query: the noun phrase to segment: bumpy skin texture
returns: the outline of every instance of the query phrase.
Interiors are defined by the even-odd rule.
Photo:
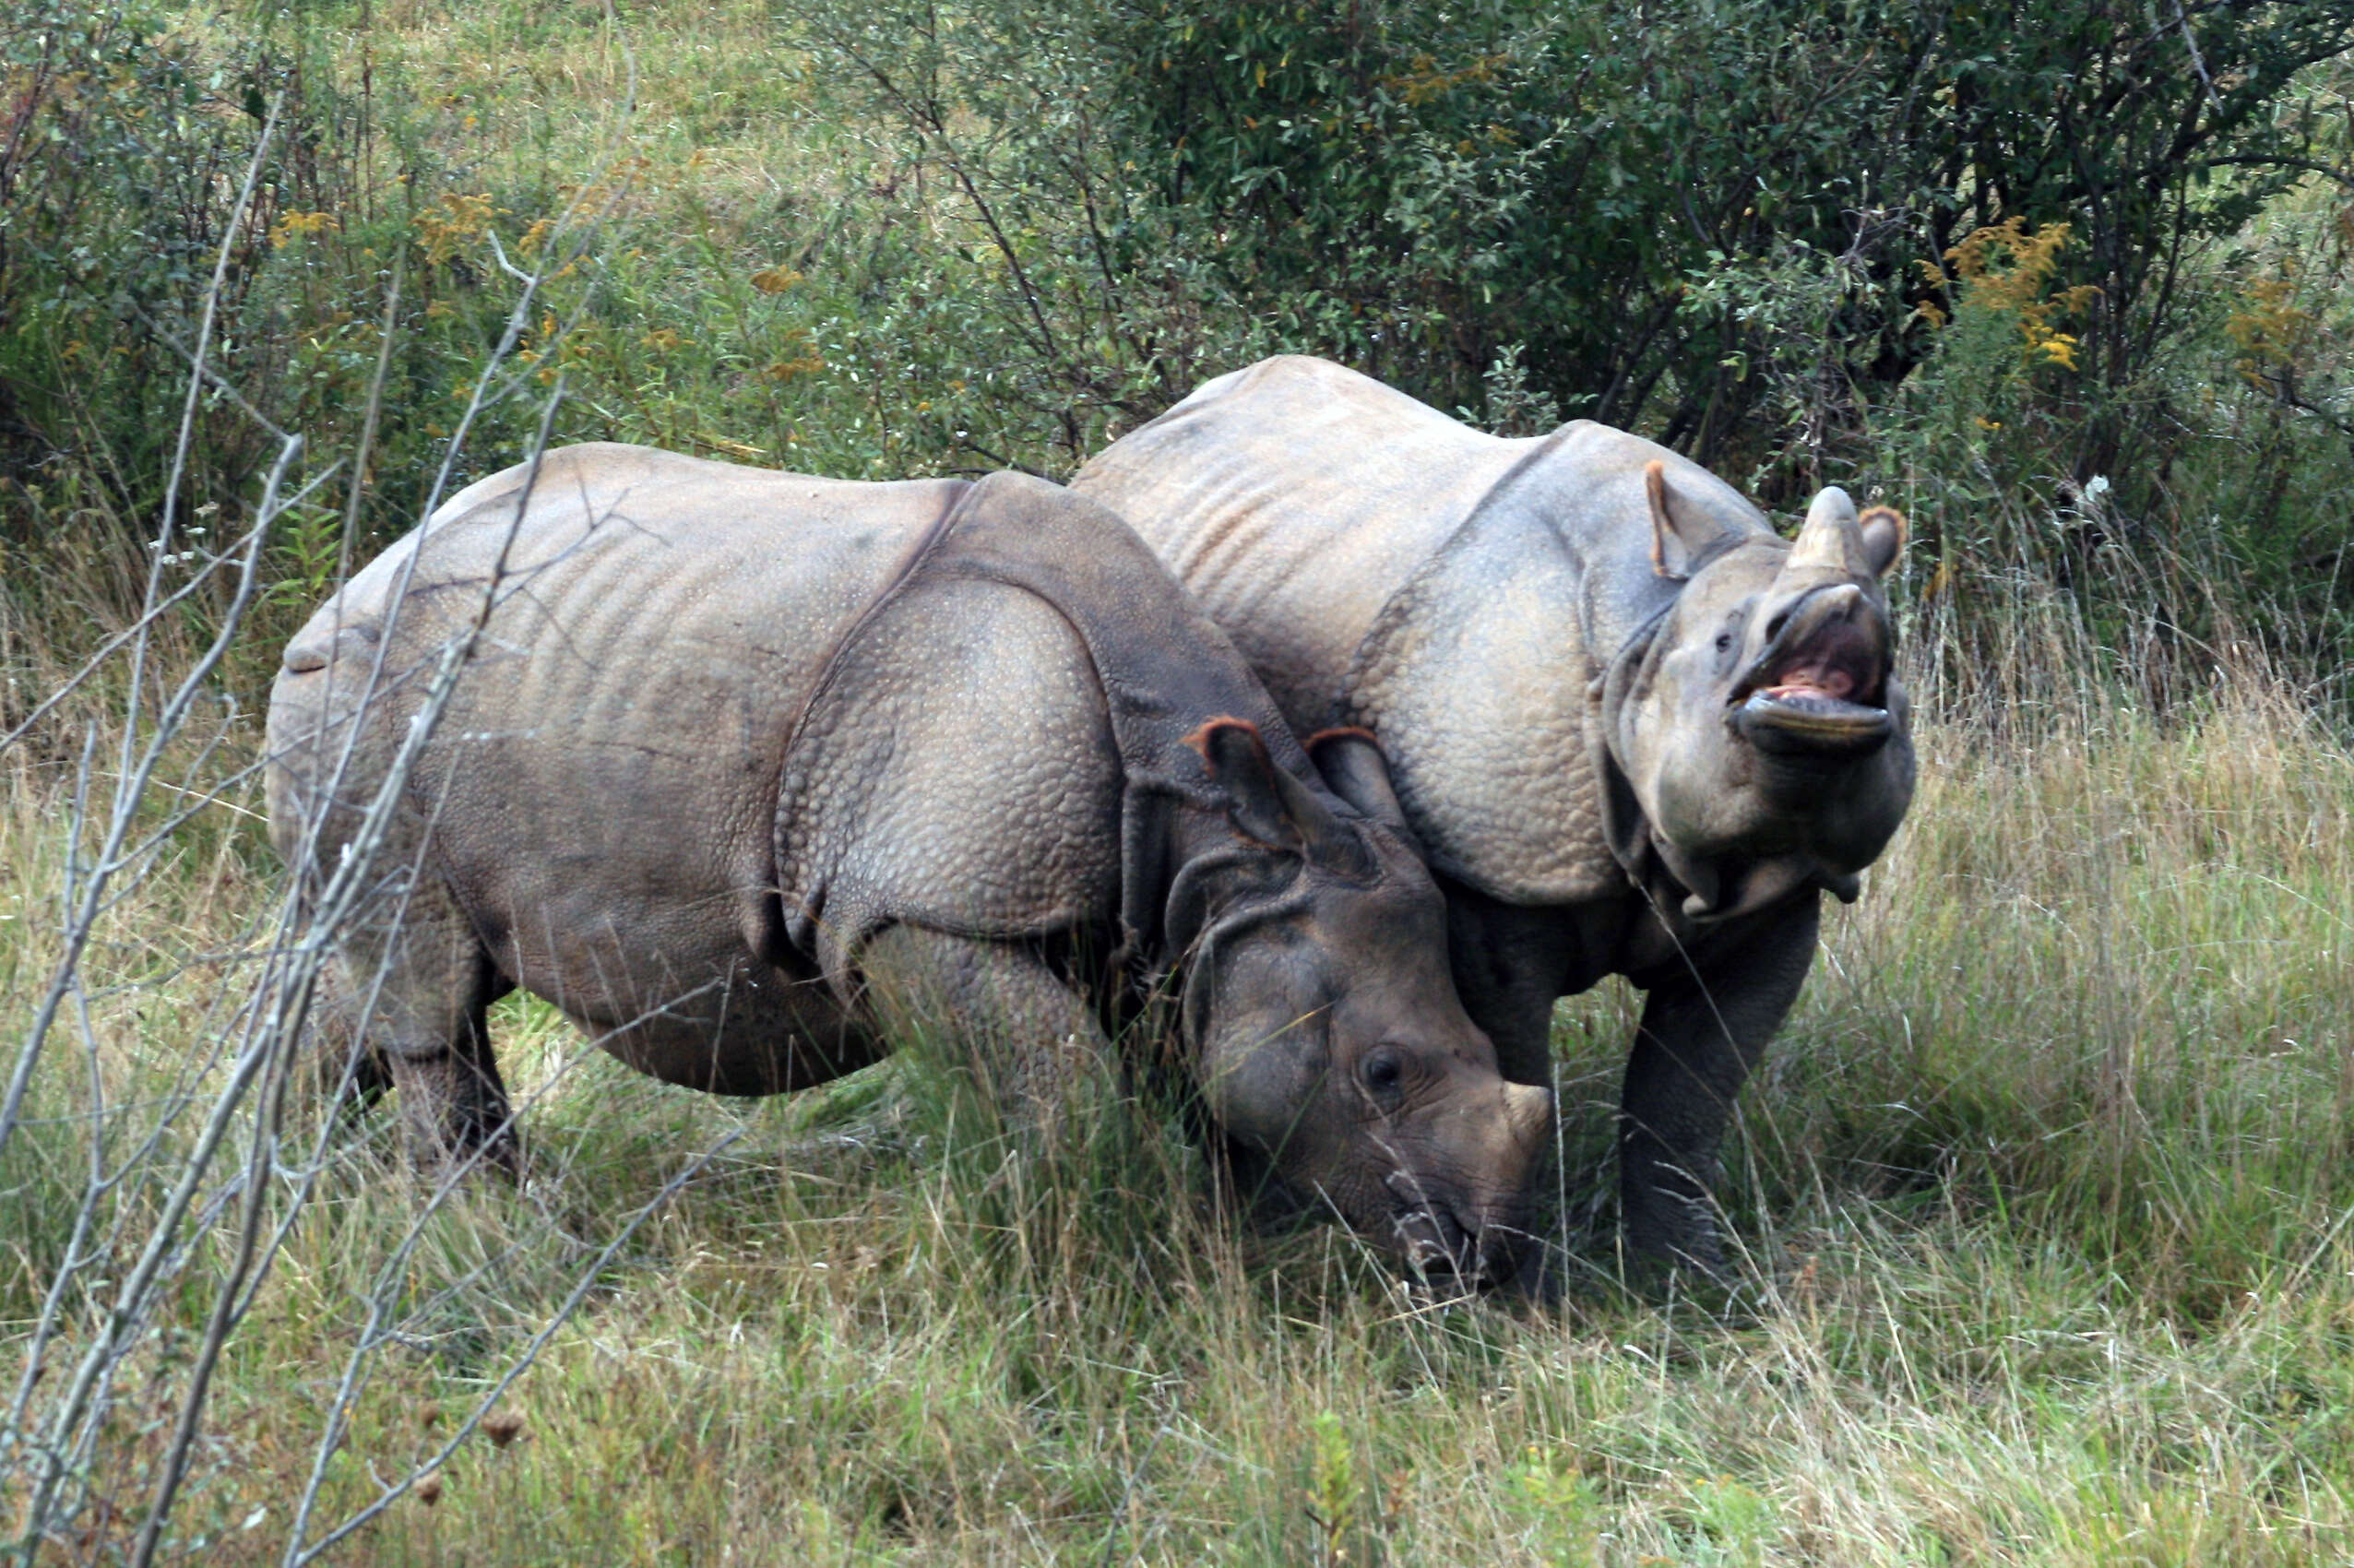
[[[1842,492],[1825,491],[1795,548],[1736,492],[1670,450],[1588,421],[1524,441],[1489,437],[1356,373],[1319,360],[1284,356],[1219,379],[1100,454],[1071,482],[1129,517],[1251,662],[1294,725],[1362,724],[1380,739],[1407,818],[1447,896],[1454,969],[1468,1009],[1495,1041],[1507,1077],[1549,1083],[1552,1004],[1616,972],[1649,992],[1624,1084],[1621,1143],[1623,1238],[1643,1261],[1719,1261],[1706,1194],[1735,1095],[1800,991],[1815,944],[1821,888],[1849,897],[1908,803],[1914,770],[1903,695],[1888,677],[1887,617],[1878,581],[1902,543],[1901,517],[1880,511],[1859,519]]]
[[[519,985],[557,1003],[611,1053],[665,1081],[735,1095],[794,1090],[873,1061],[908,1009],[945,1011],[990,1048],[1016,1120],[1041,1121],[1150,993],[1178,996],[1182,1055],[1228,1137],[1409,1258],[1470,1266],[1510,1243],[1551,1101],[1504,1079],[1452,992],[1438,893],[1406,842],[1369,743],[1330,742],[1370,810],[1334,795],[1230,646],[1117,517],[1053,486],[1018,477],[864,485],[739,469],[632,446],[567,447],[470,488],[363,572],[290,643],[270,707],[272,837],[315,886],[339,863],[454,639],[482,624],[449,704],[405,784],[374,899],[339,935],[330,993],[392,1080],[422,1157],[512,1156],[507,1110],[483,1018],[490,1001]],[[1413,1093],[1370,1094],[1361,1067],[1379,1051],[1405,1058]]]

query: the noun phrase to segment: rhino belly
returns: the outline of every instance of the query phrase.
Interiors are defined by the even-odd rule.
[[[518,940],[508,950],[524,987],[556,1003],[597,1046],[639,1071],[671,1084],[720,1094],[755,1096],[797,1089],[831,1079],[874,1059],[871,1040],[822,980],[790,973],[745,950],[717,924],[681,918],[681,911],[652,910],[631,930],[602,934],[577,932],[558,944]]]

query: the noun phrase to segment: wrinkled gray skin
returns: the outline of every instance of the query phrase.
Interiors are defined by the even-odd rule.
[[[1736,1094],[1799,993],[1816,943],[1820,890],[1849,899],[1907,810],[1915,769],[1881,583],[1902,546],[1902,518],[1883,507],[1859,517],[1844,492],[1824,490],[1793,545],[1732,489],[1670,450],[1587,421],[1531,440],[1489,437],[1352,371],[1315,359],[1285,356],[1217,380],[1098,456],[1072,485],[1127,516],[1233,640],[1294,725],[1361,724],[1379,738],[1407,817],[1447,897],[1455,975],[1466,1004],[1516,1082],[1549,1084],[1552,1002],[1621,973],[1649,993],[1624,1077],[1620,1146],[1623,1241],[1637,1262],[1719,1264],[1706,1192]]]
[[[1492,1047],[1461,1010],[1446,968],[1442,899],[1403,837],[1379,752],[1360,734],[1320,738],[1321,777],[1229,644],[1115,516],[1053,486],[1019,477],[862,485],[736,468],[625,445],[578,445],[480,482],[366,568],[288,647],[269,712],[271,834],[292,864],[333,868],[388,767],[445,645],[475,617],[494,577],[497,609],[407,788],[377,907],[342,933],[329,988],[347,1036],[370,993],[365,1060],[386,1068],[421,1157],[513,1158],[506,1099],[485,1030],[485,1006],[518,985],[555,1003],[613,1055],[662,1080],[729,1094],[768,1094],[822,1082],[874,1060],[918,998],[984,1041],[1018,1125],[1050,1120],[1075,1072],[1151,993],[1175,995],[1182,1060],[1232,1152],[1418,1265],[1478,1270],[1510,1242],[1550,1114],[1550,1098],[1499,1077]]]

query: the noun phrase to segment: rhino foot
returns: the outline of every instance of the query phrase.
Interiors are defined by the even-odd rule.
[[[453,1051],[421,1059],[393,1055],[387,1062],[413,1166],[437,1182],[460,1178],[485,1167],[513,1179],[520,1177],[523,1160],[506,1093],[493,1063],[486,1055],[473,1062]]]

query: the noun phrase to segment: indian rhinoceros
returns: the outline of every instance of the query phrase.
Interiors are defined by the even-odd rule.
[[[422,1158],[510,1157],[507,1102],[486,1032],[486,1004],[517,986],[553,1001],[613,1055],[659,1079],[732,1095],[793,1090],[858,1068],[890,1048],[887,998],[928,993],[983,1041],[1016,1120],[1048,1116],[1075,1063],[1144,1009],[1173,1016],[1173,1047],[1229,1151],[1417,1264],[1471,1275],[1508,1246],[1550,1118],[1550,1096],[1503,1078],[1448,978],[1442,898],[1405,838],[1379,753],[1360,731],[1297,741],[1230,645],[1116,516],[1063,489],[1021,476],[862,484],[749,469],[627,445],[564,448],[468,488],[354,577],[288,646],[270,705],[268,795],[273,839],[316,887],[344,859],[450,647],[473,647],[409,775],[380,863],[392,869],[375,914],[341,932],[327,992],[367,1012],[365,1050],[386,1067]]]
[[[1849,899],[1908,806],[1915,767],[1882,584],[1904,540],[1900,515],[1822,490],[1793,543],[1727,484],[1664,447],[1588,421],[1528,440],[1490,437],[1343,366],[1282,356],[1218,379],[1098,455],[1071,482],[1126,516],[1234,641],[1294,725],[1359,724],[1379,737],[1408,822],[1446,895],[1455,977],[1470,1015],[1494,1039],[1505,1077],[1547,1084],[1553,1001],[1620,973],[1648,992],[1623,1085],[1620,1133],[1622,1237],[1636,1263],[1721,1265],[1707,1189],[1736,1094],[1799,993],[1816,944],[1820,890]]]

